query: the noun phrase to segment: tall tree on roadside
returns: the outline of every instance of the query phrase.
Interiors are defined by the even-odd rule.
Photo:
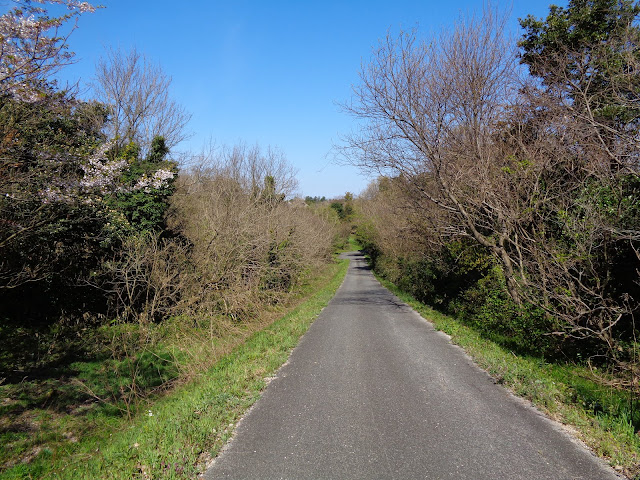
[[[427,202],[440,212],[437,226],[443,239],[458,236],[470,237],[491,252],[503,267],[509,292],[517,302],[520,298],[514,265],[509,253],[509,227],[503,204],[502,192],[491,188],[491,180],[496,178],[506,158],[492,140],[493,133],[505,122],[507,107],[516,100],[518,86],[516,52],[504,34],[505,16],[487,9],[480,17],[463,18],[450,30],[433,39],[419,40],[414,32],[402,32],[397,38],[387,37],[374,52],[371,62],[362,68],[360,84],[354,88],[354,99],[344,110],[363,121],[361,131],[346,138],[344,154],[351,163],[379,174],[400,178],[398,185],[408,190],[407,198],[416,198],[416,204]],[[433,209],[422,209],[427,216]]]
[[[55,90],[51,76],[63,66],[73,61],[73,53],[67,49],[67,40],[76,25],[69,25],[83,13],[96,11],[90,3],[73,0],[13,1],[16,6],[0,17],[0,286],[0,290],[12,288],[40,277],[57,263],[50,260],[61,250],[52,247],[51,241],[45,249],[37,248],[45,238],[61,230],[52,227],[52,219],[69,217],[55,205],[54,190],[67,184],[70,178],[77,176],[82,161],[101,140],[100,130],[104,121],[104,113],[98,105],[76,101],[66,93]],[[49,15],[47,7],[52,5],[66,6],[68,13],[58,16]],[[39,228],[42,235],[35,235]]]
[[[134,233],[161,229],[164,224],[164,212],[176,172],[175,164],[166,160],[168,149],[162,137],[153,139],[147,160],[142,158],[138,147],[132,144],[121,156],[114,152],[114,143],[107,140],[104,133],[108,121],[106,108],[99,103],[82,101],[69,92],[57,90],[51,74],[74,57],[66,49],[66,37],[56,36],[64,23],[85,11],[94,10],[89,4],[66,0],[51,0],[39,2],[16,2],[19,6],[0,18],[0,191],[0,319],[12,319],[28,325],[34,319],[54,319],[61,309],[70,314],[76,307],[89,309],[93,299],[103,309],[105,304],[104,293],[90,285],[90,277],[95,275],[105,257],[117,249],[122,237]],[[54,19],[47,14],[46,5],[65,5],[72,13]],[[34,302],[24,303],[23,298],[34,298]]]
[[[572,115],[580,118],[592,127],[593,133],[604,148],[617,150],[608,152],[610,160],[617,168],[623,168],[626,160],[636,161],[634,152],[640,146],[637,133],[640,110],[637,99],[640,94],[640,28],[636,20],[640,12],[640,4],[630,0],[571,0],[566,8],[551,5],[549,14],[544,21],[530,16],[519,21],[525,32],[519,43],[522,52],[521,62],[527,65],[532,75],[541,79],[547,94],[553,94],[562,101]],[[630,150],[620,155],[621,137]]]
[[[528,132],[527,141],[519,141],[521,150],[517,157],[529,164],[528,170],[537,172],[531,193],[537,200],[536,208],[528,210],[520,223],[520,238],[524,238],[522,259],[529,288],[524,290],[561,321],[567,334],[579,338],[598,338],[607,348],[609,354],[624,363],[626,355],[620,347],[619,338],[634,334],[633,320],[640,298],[638,286],[638,254],[640,235],[640,172],[637,160],[640,143],[640,76],[640,31],[637,22],[640,6],[635,2],[624,0],[571,0],[566,9],[552,6],[545,21],[529,17],[520,21],[525,31],[519,44],[522,50],[521,60],[543,84],[527,89],[528,116],[521,124]]]
[[[185,129],[191,117],[182,107],[171,98],[170,93],[171,78],[164,72],[160,66],[153,63],[135,49],[127,53],[111,49],[98,63],[94,85],[94,89],[98,100],[110,107],[110,122],[108,126],[108,134],[115,142],[115,154],[132,141],[140,146],[144,156],[149,151],[153,138],[162,137],[169,151],[189,136]]]

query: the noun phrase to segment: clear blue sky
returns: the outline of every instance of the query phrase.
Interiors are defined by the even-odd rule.
[[[70,39],[70,49],[76,52],[78,63],[65,69],[64,78],[85,83],[91,80],[96,62],[106,47],[136,48],[161,66],[173,79],[172,94],[193,116],[189,128],[195,135],[180,149],[198,151],[211,138],[218,144],[231,144],[241,141],[279,147],[298,171],[301,195],[335,197],[350,191],[358,194],[370,180],[353,168],[332,163],[330,152],[333,144],[353,127],[351,118],[342,113],[336,103],[348,100],[362,61],[366,62],[372,49],[388,30],[418,27],[421,34],[427,34],[453,22],[461,12],[482,9],[483,0],[446,1],[416,0],[233,1],[201,0],[180,2],[173,0],[101,0],[104,9],[83,16]],[[531,13],[539,17],[547,16],[549,2],[538,0],[515,1],[512,9],[512,31],[518,32],[517,18]],[[7,0],[1,0],[0,11],[6,10]],[[565,0],[554,3],[566,6]]]

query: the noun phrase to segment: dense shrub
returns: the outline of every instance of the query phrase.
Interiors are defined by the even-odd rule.
[[[540,309],[528,304],[518,306],[508,294],[503,274],[490,255],[469,241],[451,241],[435,255],[410,257],[397,257],[378,254],[374,265],[376,271],[418,300],[444,312],[455,316],[493,340],[515,351],[555,356],[561,346],[560,337],[548,334],[555,329],[551,318]],[[369,250],[376,251],[375,245],[368,245]]]

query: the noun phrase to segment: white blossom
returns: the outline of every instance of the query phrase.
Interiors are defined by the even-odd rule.
[[[73,54],[64,49],[68,35],[59,35],[59,30],[65,22],[86,12],[95,12],[95,7],[88,2],[82,2],[75,0],[33,0],[42,5],[51,4],[66,5],[70,13],[57,17],[48,17],[46,7],[37,7],[28,2],[17,1],[18,6],[0,16],[0,92],[13,94],[20,98],[40,79],[45,79],[52,72],[71,61]],[[76,26],[69,26],[72,31]]]
[[[65,203],[69,204],[74,202],[76,200],[69,193],[65,193],[58,187],[48,186],[44,191],[40,192],[40,196],[43,203],[47,204],[56,203]]]
[[[144,191],[148,193],[152,187],[156,189],[168,186],[168,181],[175,177],[176,173],[168,169],[159,169],[149,175],[144,175],[132,186],[122,185],[122,177],[129,166],[128,160],[122,159],[109,160],[107,152],[113,148],[114,140],[101,144],[80,166],[83,174],[76,178],[52,178],[51,182],[46,188],[39,192],[39,196],[42,202],[47,204],[59,202],[68,204],[78,202],[85,204],[92,204],[100,201],[102,195],[110,193]],[[53,164],[65,162],[65,158],[54,155],[48,155],[43,159]]]
[[[127,161],[123,159],[109,160],[106,156],[106,152],[112,148],[114,142],[105,142],[89,157],[86,163],[81,167],[84,173],[82,178],[79,183],[80,189],[87,190],[97,189],[104,193],[111,190],[117,189],[120,177],[128,165]]]
[[[175,173],[169,170],[165,169],[159,169],[154,172],[151,178],[145,175],[141,177],[133,188],[135,190],[139,190],[143,189],[147,192],[151,186],[152,187],[158,189],[167,186],[167,181],[174,178]]]

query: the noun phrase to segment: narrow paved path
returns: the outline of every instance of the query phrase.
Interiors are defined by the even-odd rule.
[[[288,362],[270,384],[262,397],[238,426],[237,435],[205,474],[206,479],[228,478],[245,479],[471,479],[614,479],[618,477],[591,454],[573,441],[554,424],[492,382],[489,376],[473,365],[467,356],[376,281],[360,254],[350,253],[351,264],[345,281],[334,298],[305,335]]]

